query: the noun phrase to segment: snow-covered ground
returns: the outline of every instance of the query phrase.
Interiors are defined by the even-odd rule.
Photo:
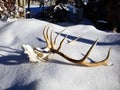
[[[109,65],[107,66],[91,67],[77,66],[58,55],[54,54],[49,57],[50,60],[47,62],[33,63],[29,63],[27,56],[23,52],[21,48],[22,43],[23,44],[28,44],[32,46],[33,47],[38,47],[42,48],[46,46],[46,44],[43,35],[43,30],[44,26],[48,24],[48,22],[32,19],[26,19],[24,20],[17,20],[13,22],[5,23],[4,23],[0,21],[0,90],[120,90],[120,71],[119,73],[120,65],[120,60],[119,56],[120,52],[120,34],[104,32],[96,29],[94,26],[90,25],[84,25],[82,24],[65,27],[53,24],[51,24],[54,29],[54,35],[55,35],[62,30],[67,27],[67,28],[63,33],[57,40],[58,44],[60,42],[63,37],[67,34],[69,35],[67,39],[63,45],[61,51],[73,58],[78,59],[82,58],[86,53],[90,47],[94,42],[97,38],[99,38],[98,42],[96,46],[90,55],[87,61],[91,60],[96,61],[102,60],[105,58],[110,47],[112,47],[112,49],[109,60]],[[67,42],[72,40],[76,37],[80,37],[78,36],[82,36],[80,39],[75,42],[71,44],[67,44]]]

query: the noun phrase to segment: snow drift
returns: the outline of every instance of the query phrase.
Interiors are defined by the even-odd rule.
[[[28,19],[24,20],[17,20],[13,22],[5,23],[0,22],[0,81],[1,79],[0,85],[0,89],[3,90],[119,90],[120,88],[120,74],[119,70],[120,66],[120,61],[119,57],[120,51],[120,34],[110,33],[97,30],[94,26],[90,25],[76,25],[65,27],[53,24],[50,25],[54,28],[54,35],[55,35],[61,31],[66,28],[66,29],[57,40],[57,45],[67,33],[69,35],[64,44],[61,50],[63,52],[73,58],[78,59],[82,58],[97,38],[99,38],[98,42],[96,46],[90,55],[88,59],[88,61],[97,61],[102,60],[105,58],[110,47],[112,48],[109,61],[109,66],[91,67],[78,66],[65,60],[65,59],[56,54],[54,54],[49,57],[51,59],[47,62],[33,63],[29,63],[27,56],[23,52],[21,48],[22,43],[23,44],[28,44],[34,47],[39,47],[43,48],[46,44],[43,37],[43,30],[44,26],[48,24],[48,22],[36,20],[34,19]],[[68,42],[79,36],[81,36],[82,37],[78,40],[71,44],[67,44],[67,41]]]

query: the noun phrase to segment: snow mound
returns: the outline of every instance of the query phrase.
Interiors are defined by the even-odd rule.
[[[54,24],[43,21],[41,21],[33,19],[28,19],[24,20],[16,20],[16,21],[3,24],[4,23],[0,22],[0,56],[0,89],[3,90],[120,90],[120,71],[119,73],[120,65],[120,60],[119,56],[120,50],[120,34],[109,33],[97,30],[94,26],[88,25],[77,25],[66,27],[59,26]],[[62,39],[68,33],[68,37],[65,41],[61,50],[64,53],[68,55],[73,58],[78,59],[82,58],[86,53],[95,40],[98,38],[98,42],[96,46],[90,55],[88,59],[88,61],[92,60],[93,61],[97,61],[102,60],[105,58],[110,47],[112,48],[109,61],[109,66],[92,67],[86,67],[74,65],[74,64],[69,62],[60,56],[56,54],[54,54],[49,57],[50,61],[46,62],[34,63],[29,63],[27,56],[23,52],[21,48],[22,43],[23,44],[28,44],[32,46],[33,47],[38,47],[42,48],[46,46],[45,40],[44,40],[43,36],[43,32],[44,26],[50,24],[54,29],[54,33],[53,37],[61,31],[66,28],[66,29],[60,36],[57,40],[57,46]],[[82,37],[70,45],[66,43],[74,39],[80,36]]]

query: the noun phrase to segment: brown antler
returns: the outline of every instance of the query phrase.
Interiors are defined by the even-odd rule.
[[[51,26],[46,25],[44,28],[43,33],[45,40],[47,44],[46,48],[49,48],[50,50],[51,46],[50,41],[48,35],[48,31],[50,27]]]
[[[111,48],[109,50],[107,55],[105,59],[101,61],[92,63],[90,62],[85,62],[85,61],[88,57],[91,52],[95,46],[98,40],[98,38],[95,42],[90,48],[86,54],[82,59],[78,60],[72,58],[68,56],[61,52],[60,51],[60,50],[65,39],[66,39],[68,35],[66,35],[66,37],[64,37],[60,43],[59,47],[57,49],[55,48],[55,44],[57,37],[63,32],[61,32],[57,35],[56,36],[53,43],[52,38],[53,29],[52,32],[51,30],[50,37],[48,35],[48,31],[50,27],[51,26],[46,26],[44,29],[43,33],[45,40],[47,44],[47,49],[48,47],[51,53],[55,53],[65,58],[65,59],[78,65],[82,65],[91,67],[96,66],[107,65],[110,54]],[[74,41],[78,39],[77,37],[75,40],[72,41]]]

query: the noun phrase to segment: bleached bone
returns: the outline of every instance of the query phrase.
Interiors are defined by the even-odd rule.
[[[58,47],[58,48],[55,47],[55,43],[58,36],[61,36],[59,35],[63,32],[61,32],[57,35],[56,36],[54,40],[55,41],[52,41],[52,37],[53,29],[51,32],[49,37],[48,35],[48,31],[50,27],[48,24],[47,27],[46,25],[43,31],[43,34],[46,42],[47,44],[45,48],[44,49],[40,49],[40,50],[36,48],[35,48],[31,51],[34,52],[37,58],[37,59],[42,60],[46,60],[46,57],[48,61],[49,60],[48,56],[52,53],[54,54],[54,53],[59,55],[66,59],[67,60],[74,63],[78,65],[89,66],[90,67],[97,66],[106,65],[107,67],[109,57],[110,55],[111,47],[109,50],[107,55],[105,59],[97,62],[91,63],[93,62],[86,62],[85,60],[88,58],[89,54],[90,54],[97,43],[98,39],[94,42],[94,43],[90,48],[86,54],[82,59],[77,60],[70,57],[61,52],[60,50],[64,41],[67,37],[67,34],[66,37],[63,38]],[[76,40],[79,38],[74,39]],[[29,56],[31,54],[30,52]]]
[[[46,52],[45,53],[42,49],[38,48],[33,48],[29,45],[24,45],[23,43],[22,48],[24,49],[24,53],[28,55],[29,59],[30,62],[34,62],[35,64],[35,62],[46,61],[48,60],[48,57],[50,53]]]

